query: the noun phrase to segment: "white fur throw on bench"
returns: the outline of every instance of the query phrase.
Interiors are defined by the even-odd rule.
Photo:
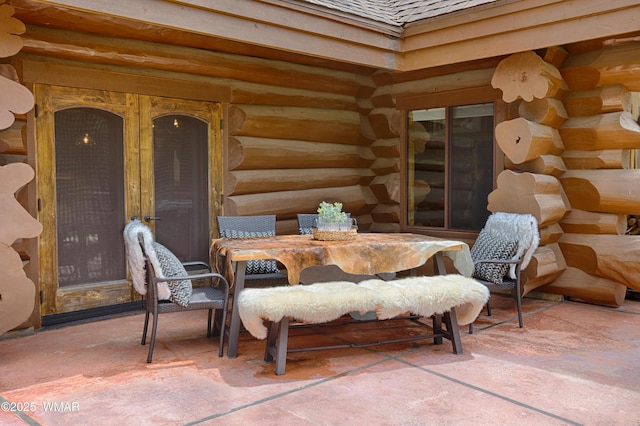
[[[277,322],[286,317],[292,317],[300,321],[315,323],[329,322],[351,312],[365,313],[374,310],[378,319],[389,319],[404,313],[409,313],[426,317],[436,314],[441,314],[455,308],[458,324],[462,326],[473,322],[489,298],[488,288],[470,278],[459,275],[431,276],[409,277],[391,281],[375,279],[363,281],[357,284],[352,282],[340,281],[302,285],[261,288],[245,288],[238,297],[239,314],[246,329],[256,338],[263,339],[267,337],[267,329],[263,323],[264,319]]]

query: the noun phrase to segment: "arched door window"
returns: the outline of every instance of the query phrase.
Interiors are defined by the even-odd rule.
[[[201,236],[209,236],[208,167],[208,123],[192,116],[171,114],[155,118],[153,124],[155,215],[158,219],[155,223],[156,238],[161,244],[171,247],[174,253],[183,261],[194,260],[208,260],[209,239]]]
[[[55,154],[58,280],[60,287],[72,285],[111,281],[126,278],[123,246],[121,242],[122,224],[124,220],[124,194],[123,119],[114,113],[95,108],[77,107],[55,112]]]

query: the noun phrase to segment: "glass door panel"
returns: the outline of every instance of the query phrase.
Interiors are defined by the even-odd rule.
[[[149,197],[142,197],[142,216],[152,219],[147,222],[155,232],[156,240],[174,252],[181,261],[209,261],[209,248],[215,227],[215,216],[220,214],[222,173],[221,166],[221,132],[219,124],[221,119],[221,109],[219,104],[148,96],[140,96],[141,118],[141,184],[143,194],[149,190]]]
[[[493,103],[451,107],[450,132],[449,168],[450,183],[449,188],[449,228],[464,230],[480,230],[488,217],[487,202],[488,196],[493,188],[493,150],[494,146],[493,127]]]
[[[445,221],[446,143],[446,136],[445,107],[423,110],[409,112],[409,135],[408,156],[409,186],[408,225],[415,226],[444,227]]]
[[[58,270],[58,282],[60,287],[126,279],[126,271],[121,233],[121,227],[124,220],[123,128],[123,118],[113,113],[95,108],[78,107],[61,110],[55,113],[55,156]]]
[[[172,114],[153,119],[154,194],[155,198],[155,216],[158,220],[155,224],[156,240],[171,249],[181,261],[199,260],[208,261],[209,239],[208,165],[208,123],[199,119],[185,115]]]
[[[487,198],[493,187],[493,103],[478,104],[409,111],[407,127],[408,131],[407,158],[407,225],[460,230],[479,230],[488,217]]]
[[[130,137],[138,126],[137,102],[134,96],[123,93],[43,85],[34,85],[34,92],[39,111],[35,124],[39,210],[38,219],[44,227],[38,242],[39,283],[41,294],[41,315],[46,316],[129,302],[137,299],[128,281],[123,247],[122,230],[126,215],[125,210],[133,198],[140,198],[136,188],[124,184],[128,181],[127,153],[138,139]]]

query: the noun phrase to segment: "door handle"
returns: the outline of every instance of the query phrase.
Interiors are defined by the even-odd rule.
[[[147,214],[144,218],[145,222],[150,222],[154,220],[161,220],[161,218],[157,217],[152,217],[148,215]]]

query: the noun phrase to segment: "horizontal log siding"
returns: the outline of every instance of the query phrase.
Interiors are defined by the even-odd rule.
[[[376,138],[368,129],[369,97],[376,88],[370,76],[285,62],[136,40],[124,40],[30,26],[24,38],[25,42],[22,57],[30,60],[69,65],[134,75],[142,74],[176,80],[177,85],[186,80],[230,88],[232,95],[228,105],[224,131],[226,135],[223,210],[225,215],[251,215],[277,213],[278,232],[297,232],[295,221],[296,213],[313,213],[321,201],[341,201],[352,215],[361,217],[363,224],[369,224],[376,199],[369,187],[375,176],[371,168],[377,157],[370,147]],[[91,83],[79,79],[81,85]],[[74,81],[65,81],[72,86]]]
[[[247,82],[263,84],[268,86],[285,87],[354,96],[369,79],[357,74],[246,56],[217,52],[208,50],[128,39],[70,32],[29,25],[23,37],[24,45],[21,53],[38,53],[65,59],[129,67],[143,68],[148,71],[159,70],[205,76],[215,79],[215,84],[224,83],[234,86],[240,82]]]
[[[327,188],[345,185],[368,185],[373,179],[373,172],[365,169],[343,168],[327,168],[325,169],[306,169],[307,175],[304,179],[300,179],[300,171],[296,169],[278,169],[233,171],[229,173],[229,177],[225,184],[228,192],[239,195],[253,193],[256,187],[262,187],[264,192],[272,192],[292,190],[303,190],[317,188]]]
[[[570,206],[570,212],[559,222],[565,232],[558,242],[568,266],[567,271],[541,290],[578,298],[589,302],[618,306],[622,304],[627,286],[637,290],[637,258],[632,257],[640,250],[640,238],[624,235],[628,215],[637,214],[640,207],[640,193],[635,191],[639,170],[633,170],[632,154],[640,147],[640,127],[637,122],[637,101],[630,93],[638,90],[638,81],[640,42],[622,46],[607,47],[594,51],[570,55],[559,69],[571,90],[562,98],[569,118],[558,128],[566,150],[561,154],[568,170],[559,177]]]
[[[240,215],[261,214],[276,214],[279,219],[295,218],[298,212],[308,210],[310,205],[313,210],[322,200],[343,200],[344,211],[357,212],[352,214],[365,214],[370,212],[377,202],[367,187],[355,186],[338,186],[330,188],[318,188],[301,191],[282,191],[267,193],[257,193],[231,197],[227,202],[227,208]]]
[[[360,132],[360,117],[357,112],[338,110],[298,107],[291,107],[260,105],[234,105],[229,108],[229,135],[234,136],[251,136],[256,137],[326,142],[350,145],[358,141]]]
[[[369,230],[399,230],[399,193],[401,115],[396,106],[396,98],[433,93],[445,93],[471,87],[488,87],[493,69],[467,70],[456,74],[413,78],[394,85],[390,73],[387,78],[378,74],[373,76],[185,47],[75,33],[30,25],[24,37],[23,57],[48,63],[88,66],[95,70],[148,75],[169,79],[203,82],[231,89],[231,100],[227,106],[224,191],[224,215],[264,214],[277,210],[278,230],[296,232],[293,219],[297,213],[314,213],[320,201],[340,201]]]
[[[286,93],[284,97],[279,96],[278,89],[271,88],[272,104],[233,104],[229,107],[227,159],[228,170],[225,176],[225,214],[236,215],[277,214],[279,234],[298,232],[293,220],[298,213],[313,213],[321,201],[342,202],[345,210],[356,216],[369,214],[375,201],[368,187],[374,176],[370,169],[376,157],[368,145],[372,142],[361,136],[361,115],[356,110],[357,101],[334,103],[338,108],[327,108],[331,102],[321,104],[316,107],[301,106],[298,98]],[[249,92],[243,92],[244,99],[251,99]],[[295,105],[286,105],[288,100]]]

